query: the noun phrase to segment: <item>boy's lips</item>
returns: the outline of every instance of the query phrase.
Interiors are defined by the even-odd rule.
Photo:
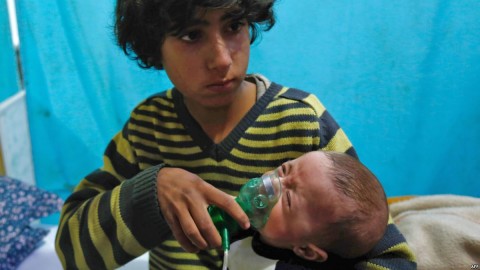
[[[207,88],[212,91],[217,92],[222,92],[226,91],[231,90],[234,84],[235,79],[227,79],[229,80],[224,80],[215,82],[207,85]]]

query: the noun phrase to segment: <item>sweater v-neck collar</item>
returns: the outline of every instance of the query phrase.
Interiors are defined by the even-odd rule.
[[[266,91],[234,128],[221,142],[215,143],[204,131],[198,122],[193,117],[188,110],[184,103],[182,94],[174,87],[172,91],[172,96],[175,108],[178,114],[179,121],[185,128],[187,132],[198,146],[202,149],[205,154],[217,161],[221,161],[227,157],[232,149],[238,142],[247,129],[251,126],[282,87],[276,83],[272,83]]]

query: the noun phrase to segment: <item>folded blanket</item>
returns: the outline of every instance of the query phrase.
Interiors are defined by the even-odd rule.
[[[480,198],[452,195],[431,195],[427,196],[420,196],[407,200],[394,203],[390,205],[390,210],[395,223],[403,234],[417,257],[418,269],[476,269],[480,263]]]
[[[277,261],[262,257],[255,253],[252,248],[252,237],[248,237],[244,239],[236,242],[231,245],[229,260],[228,269],[242,270],[261,269],[264,270],[275,270]]]

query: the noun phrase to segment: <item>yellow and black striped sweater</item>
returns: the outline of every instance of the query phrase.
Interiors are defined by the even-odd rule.
[[[307,152],[319,149],[341,151],[356,156],[354,149],[345,134],[315,96],[298,90],[272,83],[238,125],[221,143],[215,145],[185,108],[181,93],[174,89],[150,97],[135,108],[123,129],[110,142],[104,154],[104,166],[84,178],[66,201],[61,214],[61,219],[56,241],[56,251],[65,269],[111,269],[124,264],[150,250],[150,268],[155,269],[216,269],[221,267],[221,259],[217,251],[203,251],[196,254],[186,253],[174,239],[161,214],[156,193],[156,174],[163,165],[182,168],[199,175],[203,179],[220,189],[234,196],[246,181],[278,166],[285,161],[296,158]],[[389,249],[395,250],[389,256],[399,260],[414,260],[403,239],[392,241],[386,236],[383,253],[389,253]]]

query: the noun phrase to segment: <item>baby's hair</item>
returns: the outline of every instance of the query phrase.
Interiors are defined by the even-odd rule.
[[[188,25],[193,20],[199,7],[209,11],[209,9],[230,8],[234,7],[235,17],[247,20],[250,30],[252,44],[258,36],[260,30],[267,31],[271,29],[275,23],[273,7],[275,0],[117,0],[114,31],[118,44],[127,56],[136,61],[139,66],[146,69],[150,68],[163,69],[162,63],[161,48],[166,36],[170,34],[179,35]]]
[[[331,227],[333,231],[328,234],[335,237],[330,242],[329,248],[331,252],[346,258],[350,258],[357,257],[364,254],[370,250],[378,240],[382,237],[388,222],[388,206],[386,196],[383,187],[374,174],[358,160],[344,153],[334,152],[324,152],[328,159],[330,159],[332,164],[328,171],[329,176],[331,177],[335,187],[346,206],[352,208]],[[372,224],[370,230],[364,224]],[[381,228],[380,231],[376,229],[371,228]]]

